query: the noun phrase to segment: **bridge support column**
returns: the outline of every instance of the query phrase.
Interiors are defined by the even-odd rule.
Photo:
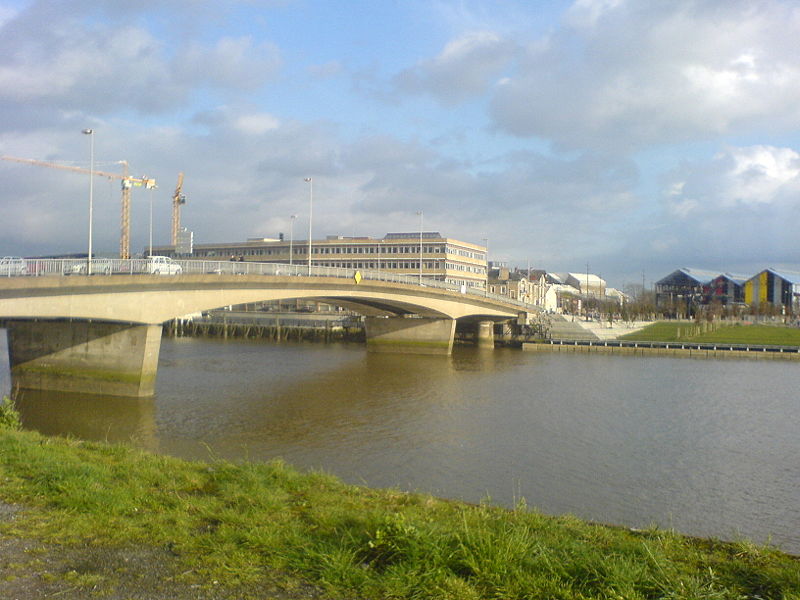
[[[476,340],[478,348],[494,349],[494,322],[490,321],[479,321],[477,328]]]
[[[139,325],[86,321],[8,321],[7,326],[12,385],[22,388],[135,397],[151,396],[154,392],[161,337],[161,325]]]
[[[452,353],[453,342],[456,323],[454,319],[382,317],[365,317],[365,326],[367,346],[368,351],[402,353],[425,354],[439,354],[448,355]]]

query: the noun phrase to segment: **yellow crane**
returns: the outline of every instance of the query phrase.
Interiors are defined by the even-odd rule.
[[[125,259],[130,258],[130,204],[131,188],[136,187],[143,187],[148,190],[157,188],[155,179],[144,177],[139,178],[128,176],[128,162],[120,161],[123,166],[123,174],[113,173],[37,160],[1,155],[0,159],[20,163],[72,171],[121,180],[122,195],[120,244],[119,249],[120,258]]]
[[[186,197],[182,194],[182,190],[184,174],[181,171],[178,176],[178,180],[176,188],[172,198],[172,222],[171,243],[174,248],[178,245],[178,237],[180,230],[180,206],[186,202]]]

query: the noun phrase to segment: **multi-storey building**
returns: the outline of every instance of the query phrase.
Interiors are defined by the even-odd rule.
[[[784,311],[797,312],[800,308],[800,273],[786,270],[777,270],[768,268],[748,279],[744,284],[744,302],[751,305],[760,306],[767,304],[777,307],[782,306]]]
[[[489,292],[510,297],[528,303],[532,303],[531,296],[531,286],[524,272],[517,270],[511,271],[505,266],[499,266],[493,263],[489,270],[487,283]]]
[[[485,288],[487,276],[486,247],[480,245],[441,236],[438,232],[389,233],[380,239],[368,237],[329,236],[323,240],[311,240],[311,265],[315,266],[382,270],[446,282],[460,286]],[[192,255],[179,258],[205,260],[236,260],[303,265],[308,264],[309,240],[293,240],[261,238],[251,238],[244,242],[209,244],[194,244]],[[171,246],[153,248],[153,254],[176,257],[175,248]]]
[[[720,273],[705,270],[690,268],[680,268],[655,283],[655,295],[656,305],[660,307],[671,306],[677,306],[686,307],[687,311],[692,304],[701,305],[708,294],[710,282]]]

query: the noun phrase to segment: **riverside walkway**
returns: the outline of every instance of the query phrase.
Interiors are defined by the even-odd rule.
[[[523,344],[523,350],[532,351],[577,352],[594,352],[598,353],[638,355],[655,354],[678,356],[707,357],[737,357],[783,359],[800,360],[800,346],[787,346],[729,343],[670,342],[611,340],[549,340],[544,342]]]

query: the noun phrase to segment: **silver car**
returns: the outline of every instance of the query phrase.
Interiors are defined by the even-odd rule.
[[[5,277],[27,275],[28,273],[24,259],[20,257],[4,256],[0,261],[0,276],[7,276]]]
[[[114,262],[110,259],[99,258],[101,259],[92,259],[92,267],[91,265],[92,274],[103,274],[107,275],[114,272]],[[87,261],[81,261],[80,263],[73,265],[67,274],[84,275],[87,273]]]

